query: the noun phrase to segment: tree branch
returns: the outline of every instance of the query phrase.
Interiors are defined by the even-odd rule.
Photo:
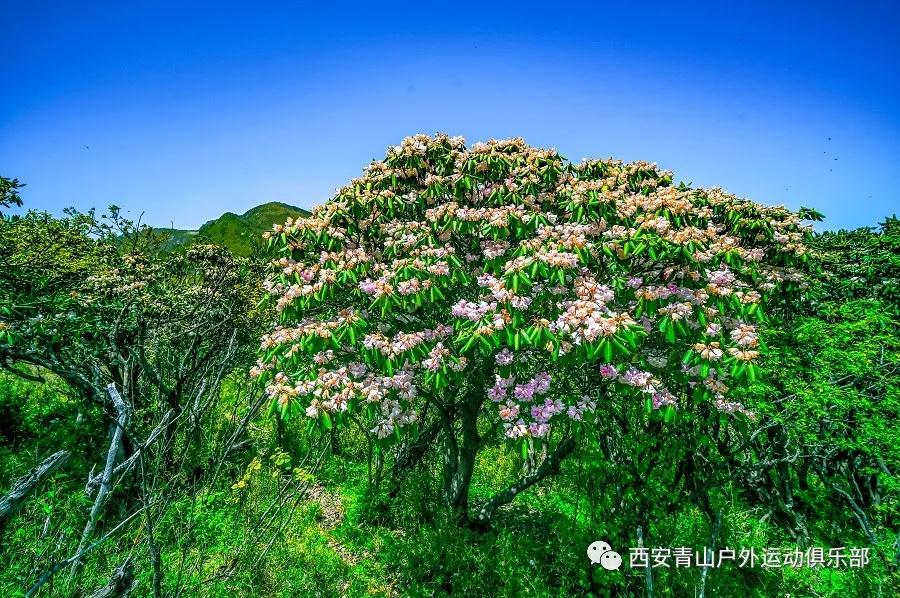
[[[107,584],[96,590],[91,594],[90,598],[118,598],[128,596],[134,588],[135,583],[133,566],[129,556],[124,563],[115,569],[113,574]]]
[[[48,457],[24,476],[15,482],[11,491],[8,495],[0,499],[0,530],[1,532],[7,520],[11,518],[19,509],[27,496],[38,486],[66,463],[70,456],[70,451],[61,450]]]
[[[475,520],[480,524],[488,525],[497,508],[509,503],[520,493],[548,477],[557,473],[563,459],[573,452],[576,446],[575,438],[570,436],[561,442],[556,448],[543,462],[537,469],[530,474],[523,477],[490,499],[479,510]]]
[[[172,423],[170,420],[174,413],[174,409],[169,409],[164,415],[158,426],[154,429],[145,441],[128,459],[116,466],[112,472],[112,476],[115,476],[126,473],[132,469],[137,461],[140,457],[142,451],[150,447],[160,436],[165,429]],[[89,497],[102,481],[103,473],[95,476],[90,477],[85,487],[85,492]]]
[[[73,563],[79,560],[86,554],[105,542],[111,537],[120,529],[145,510],[148,507],[142,507],[123,520],[103,536],[93,543],[81,549],[74,555],[64,560],[57,563],[52,567],[43,573],[25,594],[25,598],[30,598],[60,570]]]
[[[79,546],[80,553],[93,533],[102,510],[111,488],[111,480],[116,459],[120,446],[123,431],[128,422],[129,415],[127,406],[117,390],[113,382],[106,387],[118,416],[116,421],[112,424],[112,437],[107,454],[106,461],[98,493],[89,515]],[[76,569],[80,562],[80,558],[75,558],[72,563],[72,570]]]

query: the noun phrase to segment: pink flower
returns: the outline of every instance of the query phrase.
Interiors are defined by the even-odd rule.
[[[549,391],[550,385],[551,380],[550,375],[545,372],[539,374],[534,378],[532,382],[534,386],[534,392],[539,395],[544,394]]]
[[[529,431],[523,420],[519,419],[516,424],[506,423],[504,425],[506,436],[512,439],[519,438],[528,435]]]
[[[635,387],[642,388],[648,385],[652,375],[632,367],[627,370],[621,379],[624,383]]]
[[[483,301],[476,303],[468,302],[461,300],[453,306],[451,310],[452,315],[456,317],[465,318],[474,321],[481,319],[487,312],[495,308],[497,304],[489,304]]]
[[[514,394],[517,399],[524,402],[528,402],[532,400],[535,392],[535,388],[532,382],[527,383],[515,385]]]
[[[670,405],[675,405],[676,403],[675,397],[667,391],[664,390],[653,394],[652,399],[653,407],[657,409],[663,406]]]
[[[547,434],[549,430],[549,425],[544,423],[533,423],[528,426],[528,430],[530,434],[534,437],[541,437]]]
[[[614,378],[618,376],[618,372],[615,366],[611,364],[604,364],[600,366],[600,375],[604,378]]]
[[[495,385],[505,388],[509,388],[512,387],[515,381],[515,377],[511,375],[505,379],[498,375],[495,375]]]
[[[519,411],[519,407],[514,404],[510,403],[500,409],[499,414],[504,421],[508,421],[514,419],[518,415]]]
[[[507,391],[505,387],[500,385],[495,385],[488,390],[488,398],[494,402],[498,402],[506,398]]]

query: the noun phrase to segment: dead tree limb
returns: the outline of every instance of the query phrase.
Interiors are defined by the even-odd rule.
[[[170,425],[170,420],[174,414],[174,410],[170,409],[165,414],[157,427],[151,433],[148,437],[130,457],[115,467],[112,472],[112,476],[116,476],[127,473],[135,466],[143,451],[150,447],[161,435],[164,430]],[[85,487],[85,492],[89,497],[101,483],[103,474],[99,474],[90,476]]]
[[[37,487],[66,463],[70,456],[70,451],[61,450],[48,457],[24,476],[16,481],[10,493],[0,500],[0,532],[2,532],[6,522],[20,509],[28,495]]]
[[[721,511],[717,511],[712,526],[709,543],[705,550],[705,563],[711,563],[715,552],[715,548],[722,524],[722,517],[723,515]],[[698,598],[705,598],[705,588],[707,577],[710,567],[706,566],[702,568],[700,576],[700,586],[697,594]]]
[[[868,519],[865,513],[851,495],[833,483],[831,483],[832,489],[846,499],[858,522],[869,540],[873,545],[877,543],[877,537],[870,527]]]
[[[92,535],[111,488],[111,480],[117,455],[120,447],[123,431],[128,422],[129,415],[127,406],[116,388],[114,383],[110,383],[107,388],[110,398],[117,413],[117,419],[112,425],[110,446],[107,453],[106,462],[97,496],[91,510],[79,544],[78,551],[80,553]],[[80,562],[80,558],[76,558],[72,563],[73,572],[77,568]]]
[[[44,584],[46,584],[57,572],[73,563],[77,562],[86,554],[104,543],[117,532],[145,510],[146,507],[141,507],[122,521],[96,541],[80,550],[74,555],[64,560],[57,563],[41,575],[37,580],[25,593],[25,598],[30,598],[36,594]]]
[[[644,581],[646,598],[653,598],[654,594],[654,585],[652,569],[648,562],[644,572]],[[644,548],[644,542],[643,525],[639,524],[636,529],[637,544],[639,548]]]
[[[123,598],[128,596],[134,588],[135,582],[133,567],[130,556],[123,564],[116,568],[108,583],[91,594],[90,598]]]

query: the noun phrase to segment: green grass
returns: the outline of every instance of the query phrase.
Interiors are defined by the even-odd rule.
[[[169,507],[156,529],[166,571],[173,572],[185,558],[188,572],[180,582],[186,595],[231,597],[244,596],[640,596],[644,587],[640,571],[627,566],[613,573],[591,565],[584,551],[596,539],[609,539],[626,559],[634,535],[619,529],[617,517],[590,520],[576,467],[565,468],[559,478],[525,492],[499,514],[493,529],[482,533],[460,526],[441,508],[437,470],[433,463],[413,473],[396,497],[368,492],[364,446],[351,436],[314,476],[319,496],[326,494],[331,500],[311,497],[299,503],[288,526],[259,563],[255,561],[264,547],[256,537],[255,521],[278,492],[279,466],[269,451],[241,489],[230,488],[244,473],[236,468],[215,487],[183,497]],[[4,539],[17,550],[0,553],[0,595],[17,596],[33,577],[47,547],[41,531],[47,514],[56,513],[50,537],[66,529],[71,542],[77,538],[89,502],[80,491],[89,463],[76,456],[70,466],[34,495]],[[0,375],[0,406],[11,424],[32,440],[24,442],[8,436],[0,444],[5,486],[34,459],[25,452],[40,447],[42,453],[73,443],[83,431],[74,425],[73,404],[57,383],[41,386]],[[712,570],[707,580],[707,595],[760,597],[777,595],[820,596],[892,595],[896,575],[874,560],[866,570],[728,568]],[[719,547],[787,547],[794,544],[784,532],[734,495],[722,504],[728,504]],[[650,522],[650,547],[704,546],[711,532],[705,516],[687,507]],[[473,481],[473,500],[495,493],[519,473],[520,459],[515,451],[500,445],[487,448],[479,459]],[[654,570],[657,596],[692,596],[698,585],[699,568]],[[121,561],[121,549],[112,542],[95,552],[86,564],[83,587],[97,587]],[[148,594],[150,570],[142,547],[137,546],[139,595]],[[262,418],[252,434],[261,447],[273,434],[273,420]],[[164,579],[165,593],[174,592],[179,580],[171,573]],[[816,530],[815,544],[829,546],[827,530]],[[298,433],[289,441],[301,449],[309,440]],[[847,547],[865,545],[859,538],[845,538]],[[229,412],[231,396],[227,390],[223,413]],[[55,595],[66,595],[65,577]],[[94,422],[86,423],[88,429],[103,429]],[[139,523],[121,541],[138,531]],[[191,542],[184,544],[188,528]]]

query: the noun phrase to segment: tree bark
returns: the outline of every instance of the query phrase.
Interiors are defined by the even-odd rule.
[[[455,450],[455,457],[452,461],[454,465],[448,478],[449,485],[446,490],[448,505],[465,520],[467,514],[469,489],[476,458],[481,439],[477,430],[478,406],[467,404],[462,411],[460,419],[461,427],[461,434],[460,443],[453,439],[453,446]]]
[[[870,526],[866,514],[851,495],[833,483],[831,485],[832,489],[846,499],[858,522],[869,540],[873,545],[877,544],[877,538]]]
[[[152,585],[154,598],[162,598],[162,571],[161,552],[160,548],[155,542],[151,542],[149,547],[150,557],[152,568]]]
[[[390,498],[394,498],[400,493],[400,485],[407,473],[417,467],[422,461],[440,433],[440,421],[435,421],[422,431],[416,439],[409,441],[400,448],[392,469],[389,494]]]
[[[86,554],[104,543],[121,529],[131,522],[134,518],[145,510],[145,506],[130,515],[119,523],[100,538],[89,545],[78,551],[75,555],[57,563],[43,573],[25,593],[25,598],[31,598],[59,571],[64,568],[81,559]]]
[[[151,433],[142,445],[134,451],[130,457],[115,467],[111,475],[115,476],[126,473],[135,466],[143,451],[148,448],[160,437],[161,433],[167,429],[172,419],[173,412],[170,408],[163,417],[160,423]],[[89,497],[102,482],[102,474],[88,478],[85,488],[85,492]]]
[[[576,443],[574,437],[568,437],[559,444],[553,452],[549,454],[540,466],[531,473],[523,477],[493,497],[481,506],[476,516],[475,522],[480,526],[489,527],[491,520],[498,508],[511,502],[518,494],[550,476],[558,473],[562,461],[575,450]]]
[[[25,500],[31,492],[65,464],[70,456],[70,451],[61,450],[48,457],[24,476],[15,482],[10,493],[0,500],[0,532],[1,534],[6,523],[21,507]]]

